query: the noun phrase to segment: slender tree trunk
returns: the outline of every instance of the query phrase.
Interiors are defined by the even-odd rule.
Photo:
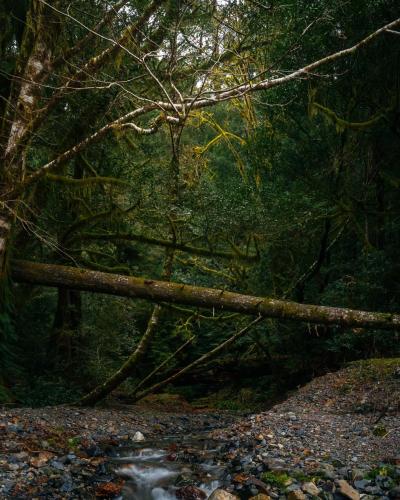
[[[153,310],[147,325],[146,330],[135,350],[120,368],[107,380],[82,398],[79,402],[80,405],[93,405],[108,395],[129,377],[147,352],[150,345],[155,335],[156,331],[162,312],[162,306],[156,305]],[[177,204],[179,195],[179,168],[180,130],[172,130],[171,135],[171,140],[172,152],[170,164],[170,178],[169,195],[171,208]],[[162,275],[163,279],[169,281],[171,277],[172,273],[175,250],[173,246],[166,248],[166,255]],[[176,237],[173,218],[174,214],[170,213],[171,230],[170,228],[172,244],[176,244]]]
[[[162,312],[162,308],[159,304],[155,305],[148,321],[146,329],[139,343],[134,351],[120,368],[115,372],[104,382],[91,391],[80,400],[78,404],[83,405],[94,405],[109,394],[128,378],[133,372],[139,363],[145,356],[157,330]],[[174,256],[174,251],[167,248],[165,262],[163,272],[163,278],[169,280],[171,276]]]
[[[147,385],[148,381],[150,380],[161,370],[182,351],[196,338],[192,336],[185,342],[150,373],[137,384],[134,389],[131,393],[131,397],[132,396],[136,395],[141,388]]]
[[[147,328],[134,352],[129,357],[123,365],[110,377],[103,383],[99,385],[82,398],[78,403],[79,405],[90,406],[95,404],[109,394],[130,376],[137,364],[144,356],[156,330],[159,320],[161,312],[161,306],[156,305],[153,310],[149,320],[147,324]]]
[[[73,332],[79,331],[82,318],[82,309],[81,292],[74,290],[59,288],[57,295],[57,303],[52,332],[49,340],[48,351],[49,359],[57,364],[60,361],[63,365],[72,363],[74,355],[75,347],[73,344]]]
[[[71,288],[78,290],[94,292],[127,297],[146,299],[158,303],[162,302],[184,304],[192,306],[240,313],[280,319],[301,321],[319,324],[330,324],[351,327],[400,330],[400,314],[371,312],[335,307],[305,304],[269,298],[246,295],[223,290],[121,275],[112,274],[58,265],[36,263],[24,261],[14,261],[12,267],[12,276],[15,281],[40,285]]]
[[[212,350],[201,356],[191,363],[176,373],[136,395],[133,401],[137,401],[150,394],[158,391],[167,385],[176,380],[197,366],[208,361],[230,346],[237,340],[248,332],[254,326],[262,320],[263,316],[259,316],[245,327],[225,341],[220,344]]]
[[[13,333],[12,318],[12,299],[10,291],[9,268],[8,263],[11,252],[13,231],[16,222],[21,212],[21,199],[12,194],[15,188],[24,180],[25,172],[25,163],[32,121],[40,99],[41,89],[40,85],[47,76],[50,65],[51,50],[48,42],[51,35],[51,29],[46,25],[45,18],[46,7],[40,0],[30,0],[26,20],[20,19],[25,24],[21,40],[13,40],[17,45],[14,50],[19,51],[19,56],[16,62],[15,74],[8,86],[9,94],[1,96],[6,103],[1,109],[3,114],[0,118],[0,128],[1,132],[0,143],[0,344],[2,348],[0,352],[0,380],[7,378],[5,366],[9,365],[10,354],[8,350]]]

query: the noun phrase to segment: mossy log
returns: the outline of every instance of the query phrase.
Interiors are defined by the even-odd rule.
[[[266,317],[301,321],[319,324],[330,324],[348,327],[356,327],[382,329],[400,329],[400,314],[361,311],[344,308],[304,304],[270,298],[252,296],[216,289],[142,278],[111,274],[59,265],[36,263],[25,261],[14,261],[12,267],[12,276],[15,281],[40,285],[62,287],[79,290],[135,298],[145,299],[159,303],[163,302],[183,304],[216,310],[229,311]]]

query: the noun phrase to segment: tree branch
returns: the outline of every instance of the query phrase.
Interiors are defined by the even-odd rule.
[[[110,274],[65,266],[35,263],[26,261],[15,261],[12,266],[12,276],[15,281],[48,286],[63,287],[79,290],[136,298],[146,299],[157,303],[162,302],[175,303],[201,307],[281,319],[295,320],[319,324],[332,324],[347,327],[360,327],[382,329],[400,329],[400,314],[371,312],[335,307],[331,307],[316,305],[309,305],[263,297],[256,297],[222,290],[141,278]]]
[[[92,240],[115,241],[121,240],[134,241],[157,246],[173,248],[180,251],[205,257],[217,257],[225,259],[234,259],[249,262],[255,262],[259,260],[259,255],[247,255],[235,247],[234,252],[230,252],[217,250],[213,251],[206,248],[196,247],[182,243],[176,243],[172,241],[159,239],[142,235],[138,235],[130,233],[126,234],[112,233],[84,233],[78,236],[80,240]]]
[[[130,128],[141,134],[146,135],[156,133],[162,121],[175,121],[184,120],[185,116],[180,118],[160,115],[150,128],[142,128],[131,122],[127,123],[128,120],[157,109],[188,114],[190,110],[213,106],[221,102],[242,97],[255,91],[266,90],[284,84],[301,77],[308,77],[313,71],[321,66],[338,60],[355,52],[369,43],[387,30],[400,25],[400,18],[377,30],[351,47],[332,54],[292,72],[283,77],[267,79],[255,84],[246,83],[231,89],[220,91],[207,91],[208,97],[204,97],[204,92],[202,98],[198,95],[184,98],[184,103],[156,101],[135,110],[106,125],[78,144],[63,153],[36,171],[24,181],[22,188],[26,187],[46,174],[51,172],[91,144],[101,139],[109,130]]]
[[[263,319],[263,316],[259,316],[249,324],[210,351],[201,356],[191,363],[174,374],[146,389],[140,393],[137,393],[139,386],[135,388],[131,396],[137,401],[152,393],[157,392],[164,387],[182,376],[197,366],[203,364],[219,354],[222,351],[228,347],[241,337],[245,335],[249,330]]]

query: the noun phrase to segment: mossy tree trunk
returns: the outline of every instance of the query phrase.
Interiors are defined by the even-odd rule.
[[[79,402],[80,405],[94,405],[108,395],[128,378],[135,370],[139,362],[143,359],[147,352],[156,333],[159,322],[162,315],[162,308],[158,303],[153,309],[145,331],[135,350],[120,368],[115,372],[103,383],[98,386],[82,398]],[[166,252],[162,275],[163,280],[169,281],[172,274],[175,251],[176,237],[174,216],[173,209],[179,201],[179,173],[180,145],[181,129],[176,127],[171,127],[171,159],[169,167],[169,200],[171,209],[169,214],[170,222],[170,235],[172,246],[166,247]]]
[[[132,396],[135,402],[148,395],[159,391],[169,384],[175,381],[198,366],[204,364],[220,354],[221,352],[225,350],[240,338],[250,331],[253,326],[260,322],[264,317],[259,316],[245,327],[240,330],[223,342],[218,345],[210,351],[201,356],[194,361],[170,376],[139,393],[136,391],[140,388],[138,386]]]
[[[12,266],[12,276],[15,281],[39,285],[72,288],[78,290],[109,294],[119,296],[145,299],[158,303],[164,302],[182,304],[198,307],[247,314],[280,319],[300,321],[317,324],[328,324],[346,327],[385,329],[400,330],[400,314],[362,311],[344,308],[305,304],[271,298],[259,297],[231,292],[224,290],[122,275],[118,275],[58,265],[36,263],[24,261],[15,261]]]
[[[26,170],[26,160],[30,139],[31,125],[40,103],[41,85],[49,74],[51,61],[52,47],[57,37],[52,29],[53,24],[48,22],[51,15],[46,6],[39,0],[32,0],[28,2],[9,2],[8,6],[0,8],[2,27],[0,57],[7,54],[7,58],[13,60],[13,75],[6,78],[2,75],[0,96],[2,100],[0,122],[0,291],[0,386],[11,376],[8,368],[13,366],[12,352],[8,349],[12,344],[14,335],[12,315],[13,311],[12,291],[10,287],[9,260],[12,248],[12,241],[16,223],[23,213],[24,201],[22,195],[15,195],[15,188],[24,181]]]
[[[128,358],[119,369],[112,374],[105,382],[99,385],[82,398],[79,402],[80,405],[93,405],[103,399],[126,380],[134,371],[139,363],[145,356],[150,346],[156,332],[162,313],[162,307],[156,304],[153,309],[147,324],[146,329],[135,350]],[[168,280],[172,274],[172,270],[174,254],[173,250],[167,249],[163,272],[163,278]]]
[[[70,365],[73,360],[76,349],[74,340],[79,332],[82,320],[82,305],[81,292],[74,290],[59,288],[57,292],[57,302],[52,331],[49,341],[48,352],[50,359],[54,360],[55,364],[60,364],[66,366]],[[82,180],[84,172],[81,157],[75,159],[74,166],[73,179],[78,180]],[[67,209],[73,219],[78,219],[80,214],[75,202],[68,202]],[[63,241],[62,234],[59,237],[59,247],[63,248],[67,242]]]

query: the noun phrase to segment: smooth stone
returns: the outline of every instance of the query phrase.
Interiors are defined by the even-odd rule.
[[[282,472],[286,471],[288,467],[284,460],[278,459],[269,459],[264,461],[264,463],[268,468],[270,470],[273,472]]]
[[[299,488],[298,490],[290,491],[287,496],[287,499],[290,500],[306,500],[307,497],[306,496]]]
[[[54,468],[58,470],[64,470],[65,468],[64,464],[59,461],[55,460],[51,460],[49,465]]]
[[[360,479],[362,480],[358,480],[354,481],[354,486],[359,490],[363,490],[372,483],[371,482],[371,481],[364,479]]]
[[[389,493],[389,497],[392,499],[400,499],[400,486],[396,486],[395,488],[391,489]]]
[[[300,485],[297,483],[293,483],[288,486],[287,485],[286,492],[288,492],[295,491],[300,489]]]
[[[138,442],[145,441],[145,437],[140,431],[136,431],[132,439],[134,440],[132,441]]]
[[[320,491],[320,489],[312,482],[307,482],[302,485],[302,491],[306,493],[313,496],[318,496]]]
[[[360,499],[360,495],[347,481],[343,480],[337,480],[338,490],[342,495],[351,500],[358,500]]]
[[[217,489],[213,491],[208,500],[238,500],[237,496],[230,493],[225,490],[221,489]]]

